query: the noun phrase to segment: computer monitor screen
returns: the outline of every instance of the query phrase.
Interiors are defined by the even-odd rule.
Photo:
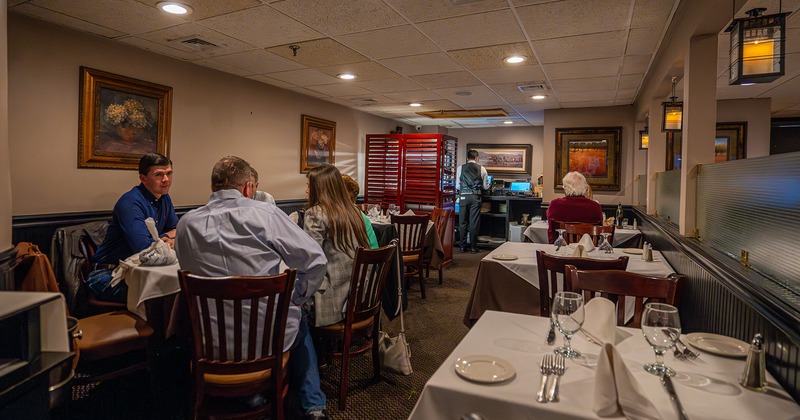
[[[529,182],[512,182],[510,187],[510,191],[513,192],[529,192],[531,188],[531,183]]]
[[[488,184],[491,186],[493,182],[493,175],[488,175],[487,178]]]

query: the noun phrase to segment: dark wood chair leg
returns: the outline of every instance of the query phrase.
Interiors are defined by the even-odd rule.
[[[443,269],[439,267],[438,272],[439,285],[442,285],[443,283]]]
[[[351,337],[349,332],[345,334],[345,337],[342,344],[341,369],[340,391],[339,400],[339,410],[343,412],[346,408],[346,401],[349,379],[349,366]]]
[[[418,277],[421,291],[421,295],[422,299],[426,299],[425,285],[425,281],[422,274],[422,269],[421,264],[418,268]]]

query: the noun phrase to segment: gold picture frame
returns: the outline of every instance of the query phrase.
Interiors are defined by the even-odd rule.
[[[718,163],[731,160],[737,160],[746,158],[746,144],[747,122],[718,122],[716,125],[715,144],[715,154],[714,163]],[[666,139],[667,152],[665,166],[666,170],[680,169],[682,161],[682,131],[675,132],[667,132]]]
[[[486,169],[489,174],[501,176],[530,176],[532,163],[532,145],[528,144],[467,144],[467,151],[475,149],[478,153],[478,163]]]
[[[301,150],[300,173],[307,173],[313,167],[323,164],[335,164],[335,148],[336,122],[330,121],[307,115],[301,115]]]
[[[555,186],[556,189],[563,189],[562,179],[568,172],[577,171],[582,173],[594,191],[620,191],[620,141],[622,133],[622,127],[590,127],[588,128],[556,128]]]
[[[86,67],[80,67],[80,90],[78,156],[78,168],[137,170],[140,157],[147,153],[156,152],[169,157],[172,87],[161,85]]]

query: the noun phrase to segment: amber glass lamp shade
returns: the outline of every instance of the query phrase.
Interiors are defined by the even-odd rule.
[[[663,112],[662,117],[662,131],[682,131],[682,110],[683,102],[670,101],[662,103]]]
[[[785,32],[786,14],[782,13],[766,16],[758,16],[763,9],[754,9],[747,12],[752,17],[743,19],[736,19],[727,31],[730,32],[730,66],[729,85],[745,85],[759,83],[769,83],[783,76],[785,72]]]
[[[649,147],[649,135],[648,130],[642,130],[640,131],[639,132],[639,149],[648,149]]]

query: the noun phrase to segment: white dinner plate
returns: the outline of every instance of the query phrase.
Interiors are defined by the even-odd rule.
[[[495,383],[505,381],[513,378],[515,374],[515,370],[510,363],[498,357],[487,355],[470,355],[459,358],[456,362],[454,367],[457,374],[463,378],[472,381],[482,383]]]
[[[749,349],[749,345],[742,341],[731,337],[709,333],[691,333],[684,336],[690,344],[699,349],[714,354],[731,357],[746,357]]]
[[[639,248],[625,248],[621,251],[623,251],[623,253],[634,255],[642,255],[643,253],[643,249]]]
[[[507,261],[516,260],[518,259],[518,256],[511,254],[494,254],[493,253],[492,258],[498,260],[503,260]]]

